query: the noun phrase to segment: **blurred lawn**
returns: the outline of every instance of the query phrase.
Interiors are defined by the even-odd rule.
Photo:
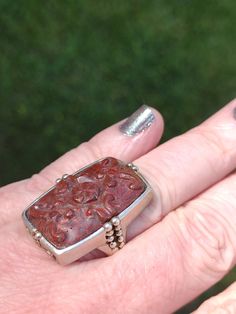
[[[0,185],[5,184],[31,175],[69,149],[88,139],[99,130],[127,116],[142,103],[152,104],[162,112],[166,121],[165,139],[175,136],[201,121],[235,96],[236,76],[236,2],[232,0],[216,1],[211,0],[133,1],[48,1],[42,2],[25,0],[14,1],[0,0],[0,128],[1,166]],[[215,289],[221,289],[236,277],[230,276]],[[189,313],[189,307],[180,313]]]

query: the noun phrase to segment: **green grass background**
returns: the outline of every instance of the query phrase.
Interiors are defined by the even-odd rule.
[[[28,0],[16,1],[0,0],[0,156],[1,160],[0,185],[27,177],[36,172],[69,149],[88,139],[101,129],[127,116],[142,103],[151,104],[161,111],[166,121],[165,140],[180,133],[197,124],[235,96],[236,74],[236,2],[232,0],[217,1],[209,0],[194,0],[104,1],[38,1]],[[178,313],[188,313],[207,296],[221,290],[236,278],[232,273],[216,287]]]

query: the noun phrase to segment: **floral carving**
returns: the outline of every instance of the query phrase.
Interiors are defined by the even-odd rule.
[[[28,218],[35,227],[39,231],[43,234],[45,238],[58,248],[62,248],[67,247],[83,239],[100,228],[104,223],[120,213],[139,197],[145,189],[145,184],[135,172],[129,167],[117,159],[111,157],[102,160],[81,171],[77,174],[68,176],[62,179],[52,190],[42,197],[29,208],[27,212]]]

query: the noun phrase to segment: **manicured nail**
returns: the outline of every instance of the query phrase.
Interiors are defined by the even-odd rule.
[[[155,117],[153,113],[151,108],[146,105],[142,105],[139,109],[132,114],[120,127],[120,131],[124,134],[129,136],[133,136],[140,133],[151,126],[155,119]]]

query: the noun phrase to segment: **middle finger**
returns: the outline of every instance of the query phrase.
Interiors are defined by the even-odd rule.
[[[218,112],[203,123],[182,135],[175,138],[163,144],[140,158],[134,162],[139,168],[154,189],[155,195],[155,199],[151,206],[144,210],[140,216],[135,220],[128,230],[128,237],[133,237],[150,227],[158,221],[169,212],[195,196],[223,178],[236,168],[236,120],[235,116],[236,104],[236,99],[227,105]]]

